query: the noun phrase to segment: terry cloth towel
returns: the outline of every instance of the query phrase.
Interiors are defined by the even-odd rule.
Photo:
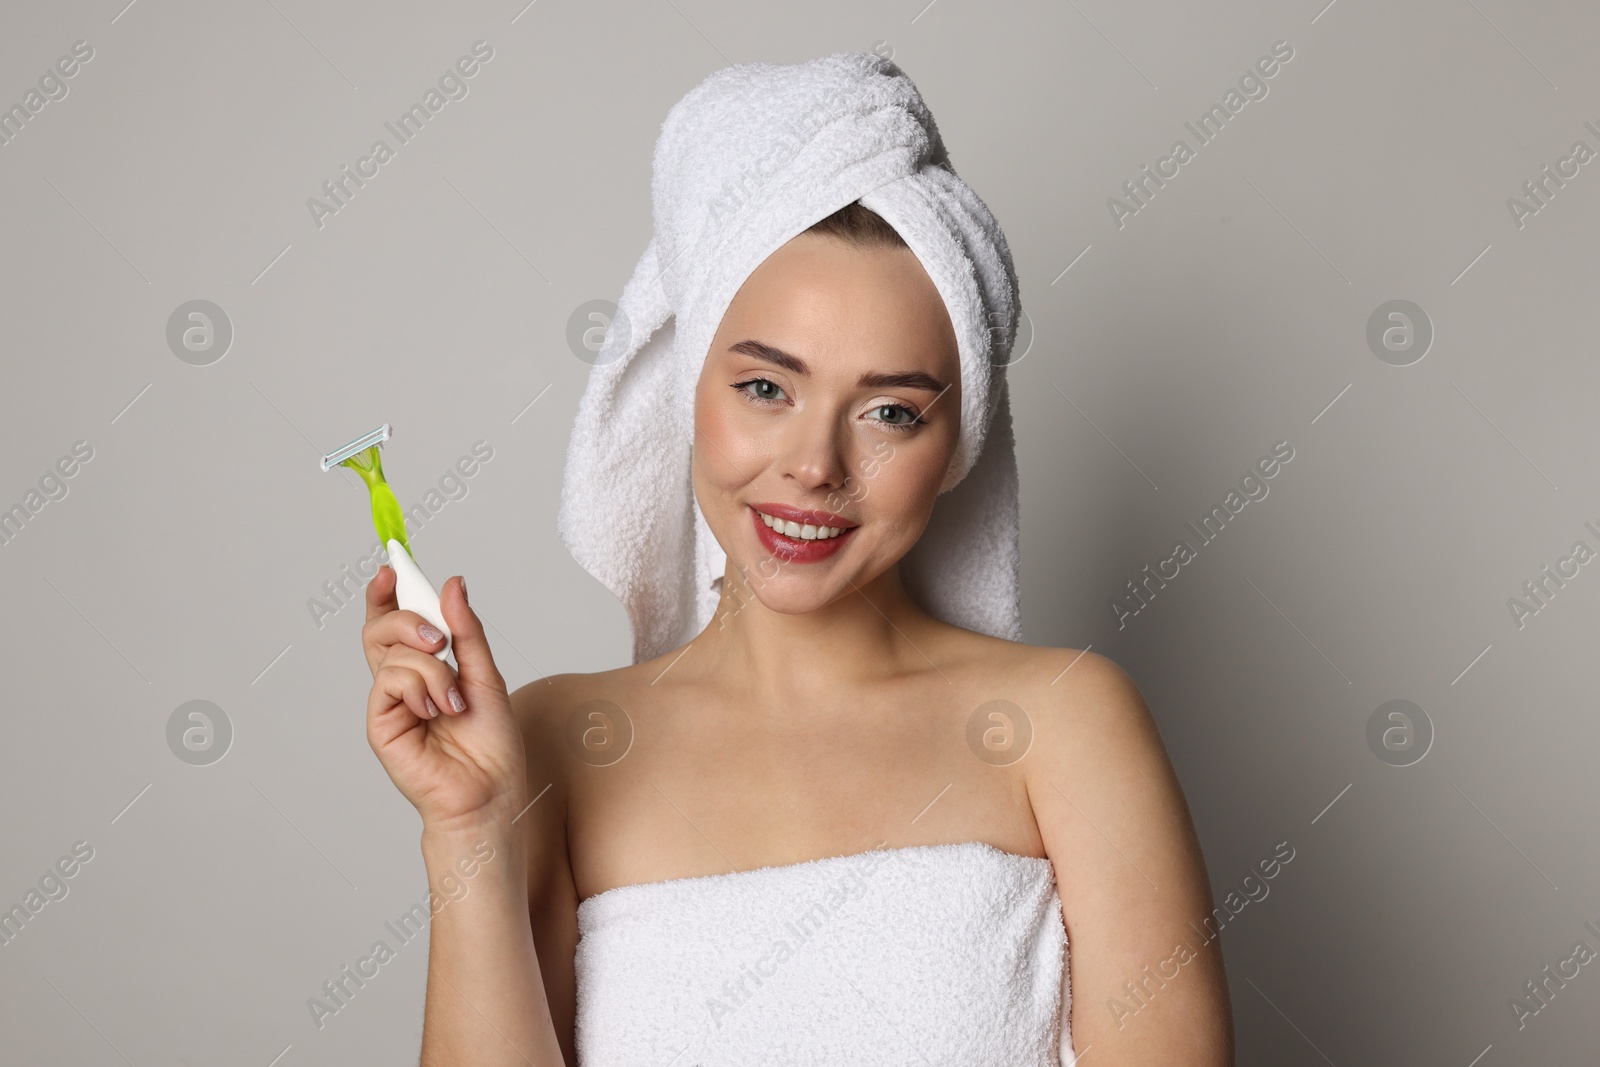
[[[669,110],[655,147],[652,177],[653,234],[624,289],[589,374],[568,447],[557,529],[576,560],[621,599],[632,622],[635,664],[692,640],[713,619],[727,562],[694,498],[691,480],[694,389],[714,334],[739,287],[762,261],[805,228],[857,200],[890,222],[918,258],[943,298],[956,333],[961,360],[960,439],[924,535],[900,564],[906,589],[934,617],[980,632],[1020,641],[1017,473],[1005,371],[1020,315],[1013,261],[1001,229],[983,202],[955,173],[934,121],[914,84],[892,61],[872,53],[842,52],[798,64],[739,64],[711,73]]]
[[[748,1067],[752,1064],[881,1067],[1069,1067],[1077,1061],[1070,1039],[1070,966],[1052,862],[1018,855],[978,842],[874,850],[790,865],[618,887],[587,898],[578,907],[576,1046],[579,1064],[605,1067]]]

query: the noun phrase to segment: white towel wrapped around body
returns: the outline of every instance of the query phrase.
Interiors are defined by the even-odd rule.
[[[581,1067],[835,1067],[844,1063],[864,1067],[1071,1067],[1070,967],[1053,866],[1048,859],[1015,855],[979,841],[870,851],[789,865],[618,887],[585,899],[578,907],[576,1046]]]

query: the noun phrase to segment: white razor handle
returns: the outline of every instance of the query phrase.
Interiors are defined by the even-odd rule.
[[[399,608],[416,612],[443,632],[445,640],[444,646],[432,655],[443,662],[452,645],[451,631],[442,614],[439,595],[408,552],[397,540],[390,539],[387,544],[388,561],[396,575],[396,596]]]

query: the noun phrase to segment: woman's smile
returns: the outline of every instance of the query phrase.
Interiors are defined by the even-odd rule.
[[[841,517],[831,513],[811,511],[778,504],[763,504],[749,509],[757,536],[764,548],[782,562],[818,562],[828,558],[841,549],[857,527]]]

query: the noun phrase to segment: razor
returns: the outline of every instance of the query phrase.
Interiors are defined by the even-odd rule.
[[[439,594],[417,564],[407,542],[403,512],[397,498],[385,479],[381,460],[380,445],[391,437],[391,424],[385,423],[375,430],[324,456],[321,461],[321,469],[326,472],[337,466],[349,467],[359,475],[369,491],[372,521],[380,542],[385,545],[389,564],[396,573],[396,598],[400,609],[415,611],[444,633],[445,645],[432,655],[443,662],[452,646],[452,632],[442,616]]]

